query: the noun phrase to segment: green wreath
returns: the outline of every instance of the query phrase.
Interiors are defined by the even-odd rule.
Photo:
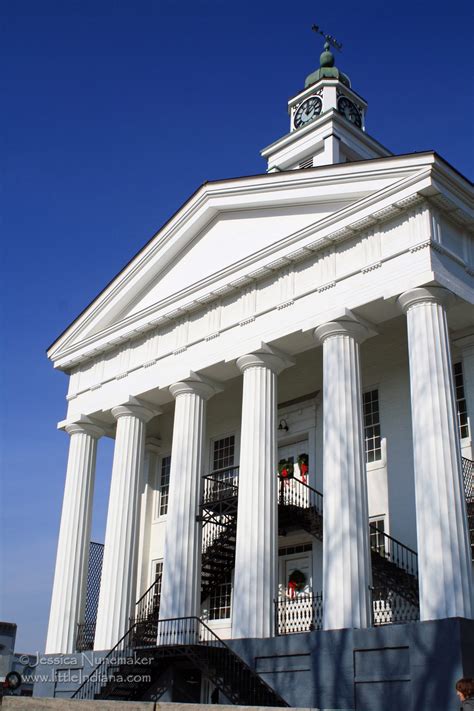
[[[288,581],[288,586],[296,591],[302,591],[306,585],[307,580],[305,574],[299,570],[295,570],[290,574]]]

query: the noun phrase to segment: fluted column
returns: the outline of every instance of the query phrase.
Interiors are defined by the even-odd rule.
[[[89,554],[92,504],[93,498],[97,442],[103,432],[98,426],[86,423],[77,423],[66,426],[66,430],[70,436],[69,453],[60,528],[46,648],[46,654],[59,653],[69,654],[75,651],[78,624],[82,621],[84,612]]]
[[[277,455],[276,432],[277,397],[277,375],[292,362],[269,350],[250,354],[238,358],[237,364],[243,375],[243,390],[239,482],[237,530],[232,622],[232,637],[237,638],[265,638],[274,636],[274,618],[273,601],[276,597],[278,556],[277,551],[278,520],[277,497]]]
[[[446,312],[446,304],[451,295],[446,289],[434,287],[416,288],[401,295],[399,301],[407,316],[414,460],[421,620],[439,619],[451,617],[472,617],[472,572],[461,464],[460,446],[455,403],[452,367]]]
[[[323,490],[324,500],[323,523],[323,629],[364,628],[371,624],[370,599],[371,570],[368,527],[368,506],[366,472],[364,452],[359,344],[369,335],[366,327],[353,320],[342,320],[323,324],[315,330],[315,338],[323,344],[323,383],[324,481]]]
[[[136,590],[137,544],[139,526],[140,496],[143,489],[145,432],[147,423],[157,412],[141,405],[129,404],[113,408],[112,413],[117,420],[117,425],[106,530],[104,553],[94,646],[96,650],[112,649],[129,627],[129,620],[134,606]]]
[[[206,402],[218,389],[212,384],[196,375],[196,379],[176,383],[169,388],[175,400],[175,409],[171,457],[170,480],[165,542],[163,560],[163,571],[160,607],[160,618],[165,619],[190,616],[200,616],[200,591],[201,529],[197,517],[199,512],[205,431],[206,409]]]

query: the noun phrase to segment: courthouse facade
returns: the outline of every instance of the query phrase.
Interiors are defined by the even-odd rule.
[[[140,689],[140,698],[245,700],[205,662],[182,650],[204,644],[211,631],[275,692],[275,704],[340,708],[377,708],[375,698],[412,707],[423,664],[449,685],[453,676],[474,671],[474,655],[464,641],[473,631],[472,555],[469,527],[474,499],[472,478],[474,402],[474,219],[472,184],[434,152],[395,156],[365,131],[366,105],[325,46],[318,69],[307,78],[305,88],[289,101],[290,132],[263,150],[266,174],[204,183],[55,342],[47,352],[55,367],[69,374],[66,418],[58,425],[70,435],[69,455],[46,652],[68,654],[85,649],[112,650],[123,636],[128,649],[180,647],[189,665],[158,662],[152,684]],[[92,617],[85,618],[96,453],[104,436],[115,441],[100,589]],[[132,698],[111,684],[78,693],[86,697]],[[449,640],[452,663],[448,670],[432,640]],[[190,621],[197,619],[208,632],[189,639]],[[344,661],[341,685],[335,684],[335,651]],[[140,640],[129,631],[139,623],[152,625]],[[200,691],[187,694],[196,673]],[[443,709],[455,702],[446,691]]]

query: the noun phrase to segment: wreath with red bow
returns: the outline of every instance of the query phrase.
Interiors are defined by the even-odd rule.
[[[309,469],[309,459],[308,454],[304,453],[298,455],[297,460],[301,477],[301,480],[305,483],[307,482],[307,478]]]
[[[304,589],[306,585],[307,580],[305,574],[301,571],[297,569],[290,574],[288,581],[288,591],[291,598],[295,597],[296,593]]]
[[[294,465],[292,461],[285,459],[279,460],[278,468],[279,476],[286,480],[293,478],[294,474]]]

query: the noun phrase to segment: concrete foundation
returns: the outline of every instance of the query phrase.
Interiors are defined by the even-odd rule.
[[[358,630],[352,629],[295,634],[269,639],[245,639],[227,640],[228,645],[294,708],[309,708],[329,711],[401,711],[459,711],[459,702],[455,692],[455,681],[464,676],[474,676],[474,621],[460,618],[447,619]],[[39,711],[49,706],[39,706],[40,697],[61,697],[64,704],[78,686],[74,679],[88,675],[92,669],[91,660],[84,655],[70,656],[62,664],[60,658],[37,667],[38,677],[49,673],[51,681],[36,683],[34,693],[37,698],[27,708]],[[166,708],[166,703],[133,702],[123,705],[123,709]],[[51,707],[61,709],[90,708],[71,701],[72,706]],[[111,702],[114,711],[120,711],[123,703]],[[107,709],[106,702],[100,701],[100,709]],[[57,675],[66,669],[71,673],[64,676]],[[195,704],[184,704],[187,710],[193,708]]]

